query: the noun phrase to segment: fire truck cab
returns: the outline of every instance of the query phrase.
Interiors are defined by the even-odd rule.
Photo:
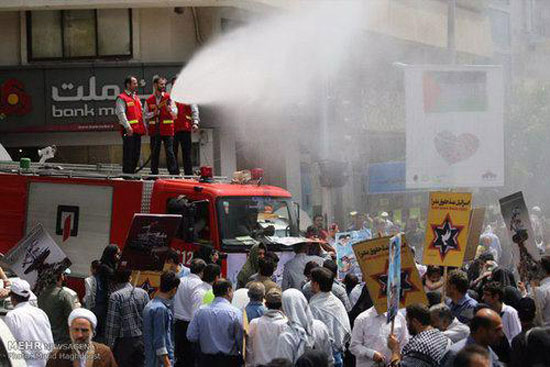
[[[291,193],[278,187],[260,185],[261,177],[255,177],[252,183],[238,184],[211,177],[211,170],[206,169],[203,176],[193,178],[157,177],[153,180],[145,177],[124,177],[119,174],[106,172],[106,167],[100,175],[96,170],[83,171],[81,167],[41,166],[21,169],[15,161],[10,165],[0,166],[0,252],[5,253],[18,243],[35,224],[41,223],[73,263],[71,267],[72,276],[81,279],[89,275],[90,262],[95,259],[99,259],[104,247],[111,242],[123,247],[134,213],[182,214],[182,224],[171,246],[181,252],[183,264],[188,265],[198,252],[214,249],[224,254],[239,254],[239,256],[228,256],[222,267],[225,275],[233,258],[242,260],[249,248],[261,241],[272,251],[289,251],[292,245],[306,240],[299,233],[298,209],[291,200]]]

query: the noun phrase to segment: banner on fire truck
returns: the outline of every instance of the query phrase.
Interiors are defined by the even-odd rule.
[[[162,271],[165,263],[166,257],[170,249],[170,244],[180,225],[181,221],[181,215],[159,214],[135,214],[126,239],[121,258],[121,265],[128,269],[144,271]]]

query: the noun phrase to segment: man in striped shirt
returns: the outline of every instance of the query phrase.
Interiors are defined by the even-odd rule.
[[[112,350],[119,367],[138,367],[144,365],[143,317],[142,319],[143,310],[150,299],[147,292],[143,289],[132,286],[130,282],[131,271],[127,269],[118,269],[115,275],[115,279],[118,289],[110,295],[108,307],[105,333],[106,337],[106,343]]]
[[[455,317],[461,322],[468,325],[474,315],[474,310],[478,303],[477,301],[470,297],[467,293],[469,285],[467,274],[464,271],[456,270],[450,273],[448,277],[446,288],[447,295],[449,298],[446,303],[450,308],[453,315]]]

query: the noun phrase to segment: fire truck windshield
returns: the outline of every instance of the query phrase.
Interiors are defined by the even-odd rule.
[[[273,237],[286,237],[298,235],[298,228],[296,214],[290,199],[285,198],[267,197],[226,197],[218,199],[217,206],[220,228],[221,239],[226,243],[236,242],[243,237],[253,237],[270,226],[274,226],[274,233]]]

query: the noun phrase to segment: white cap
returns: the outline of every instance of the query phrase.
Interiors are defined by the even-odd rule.
[[[390,215],[386,212],[382,212],[381,215],[381,217],[387,217]]]
[[[25,280],[21,279],[16,279],[12,281],[11,286],[11,292],[19,296],[24,297],[29,297],[31,294],[30,284]]]
[[[68,318],[68,322],[69,328],[75,319],[82,318],[86,319],[91,323],[94,330],[96,329],[97,323],[97,318],[93,312],[87,309],[83,308],[78,308],[73,310],[70,314]]]

